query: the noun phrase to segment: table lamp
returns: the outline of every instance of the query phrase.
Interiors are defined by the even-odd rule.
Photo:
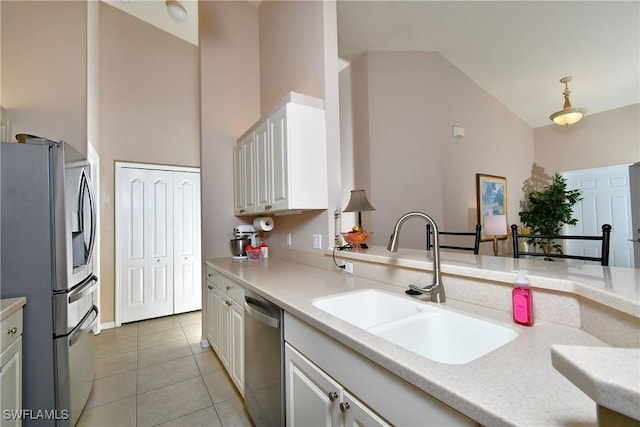
[[[493,248],[494,256],[498,256],[498,251],[497,240],[498,236],[503,236],[507,235],[507,228],[506,215],[489,215],[485,216],[484,215],[483,233],[488,236],[492,236],[493,240]]]
[[[343,212],[358,212],[358,225],[363,232],[362,221],[361,211],[374,211],[375,209],[370,203],[366,197],[364,188],[357,190],[351,190],[350,200],[349,201]],[[363,248],[367,248],[366,244],[362,244],[361,247]]]

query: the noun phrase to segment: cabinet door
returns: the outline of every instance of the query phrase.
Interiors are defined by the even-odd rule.
[[[274,113],[269,119],[269,135],[271,142],[271,146],[272,166],[270,175],[272,192],[272,210],[287,209],[289,204],[289,183],[288,142],[286,106]]]
[[[2,412],[2,426],[21,426],[22,424],[20,417],[11,417],[8,419],[4,417],[6,411],[14,411],[22,409],[22,337],[20,336],[0,355],[0,390],[3,390],[0,394],[0,409]]]
[[[374,426],[389,426],[391,425],[355,397],[345,390],[343,393],[340,405],[340,409],[343,414],[345,427]]]
[[[255,132],[253,132],[241,141],[243,165],[244,209],[244,214],[255,213],[257,208],[256,181],[256,145]]]
[[[244,308],[233,300],[229,310],[230,319],[229,323],[230,349],[230,376],[241,394],[244,398]]]
[[[218,355],[227,371],[230,372],[230,347],[229,324],[229,318],[230,320],[229,312],[230,308],[229,307],[230,303],[227,296],[218,289],[214,290],[218,295],[217,304],[218,308],[217,319],[217,323],[219,343]]]
[[[285,376],[286,418],[287,426],[293,427],[298,426],[341,426],[341,414],[338,408],[342,391],[341,386],[329,377],[307,359],[290,346],[285,343]]]
[[[120,299],[122,323],[163,316],[173,314],[173,184],[171,172],[158,170],[123,168],[118,195],[118,213],[119,223],[118,227],[120,262]]]
[[[269,211],[272,206],[272,156],[271,149],[272,145],[269,135],[269,121],[265,120],[255,131],[256,161],[256,185],[257,211],[262,212]]]
[[[173,172],[174,214],[174,314],[197,310],[201,309],[202,299],[202,292],[201,247],[200,238],[201,232],[200,209],[200,177],[199,173],[181,172]]]
[[[235,215],[241,215],[245,213],[245,197],[244,193],[245,189],[244,178],[244,163],[242,143],[237,143],[233,149],[233,177],[234,199],[234,211]]]
[[[220,335],[218,325],[219,297],[214,284],[210,281],[206,280],[207,288],[207,306],[206,317],[207,339],[214,350],[219,354]]]

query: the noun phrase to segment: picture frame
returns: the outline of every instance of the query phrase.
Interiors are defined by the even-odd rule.
[[[484,234],[484,229],[483,218],[488,215],[505,215],[507,218],[507,182],[506,177],[476,173],[476,180],[477,204],[477,223],[483,225],[481,237],[481,241],[490,241],[494,240],[494,236],[488,236]],[[506,240],[508,237],[508,224],[506,224],[507,233],[505,235],[496,237],[497,240]]]

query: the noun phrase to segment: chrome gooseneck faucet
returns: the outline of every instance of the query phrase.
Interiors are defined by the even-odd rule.
[[[445,303],[445,293],[441,278],[439,246],[439,230],[434,220],[429,216],[421,212],[409,212],[400,217],[396,223],[388,244],[387,249],[392,252],[397,252],[399,242],[398,235],[403,223],[410,218],[417,217],[421,218],[430,223],[433,228],[434,242],[434,248],[433,252],[434,256],[433,263],[434,263],[433,282],[431,285],[421,288],[414,285],[408,285],[411,289],[431,297],[431,302],[441,303]]]

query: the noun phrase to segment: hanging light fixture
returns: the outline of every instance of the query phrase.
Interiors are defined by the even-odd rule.
[[[187,12],[185,8],[176,0],[166,0],[165,3],[168,12],[170,16],[179,21],[186,21],[187,17]]]
[[[577,123],[586,114],[587,110],[583,108],[572,108],[569,98],[570,92],[568,88],[568,83],[572,80],[572,76],[567,76],[560,79],[560,82],[565,84],[565,90],[563,91],[564,99],[564,104],[563,109],[550,115],[550,120],[559,125],[564,125],[568,126]]]

